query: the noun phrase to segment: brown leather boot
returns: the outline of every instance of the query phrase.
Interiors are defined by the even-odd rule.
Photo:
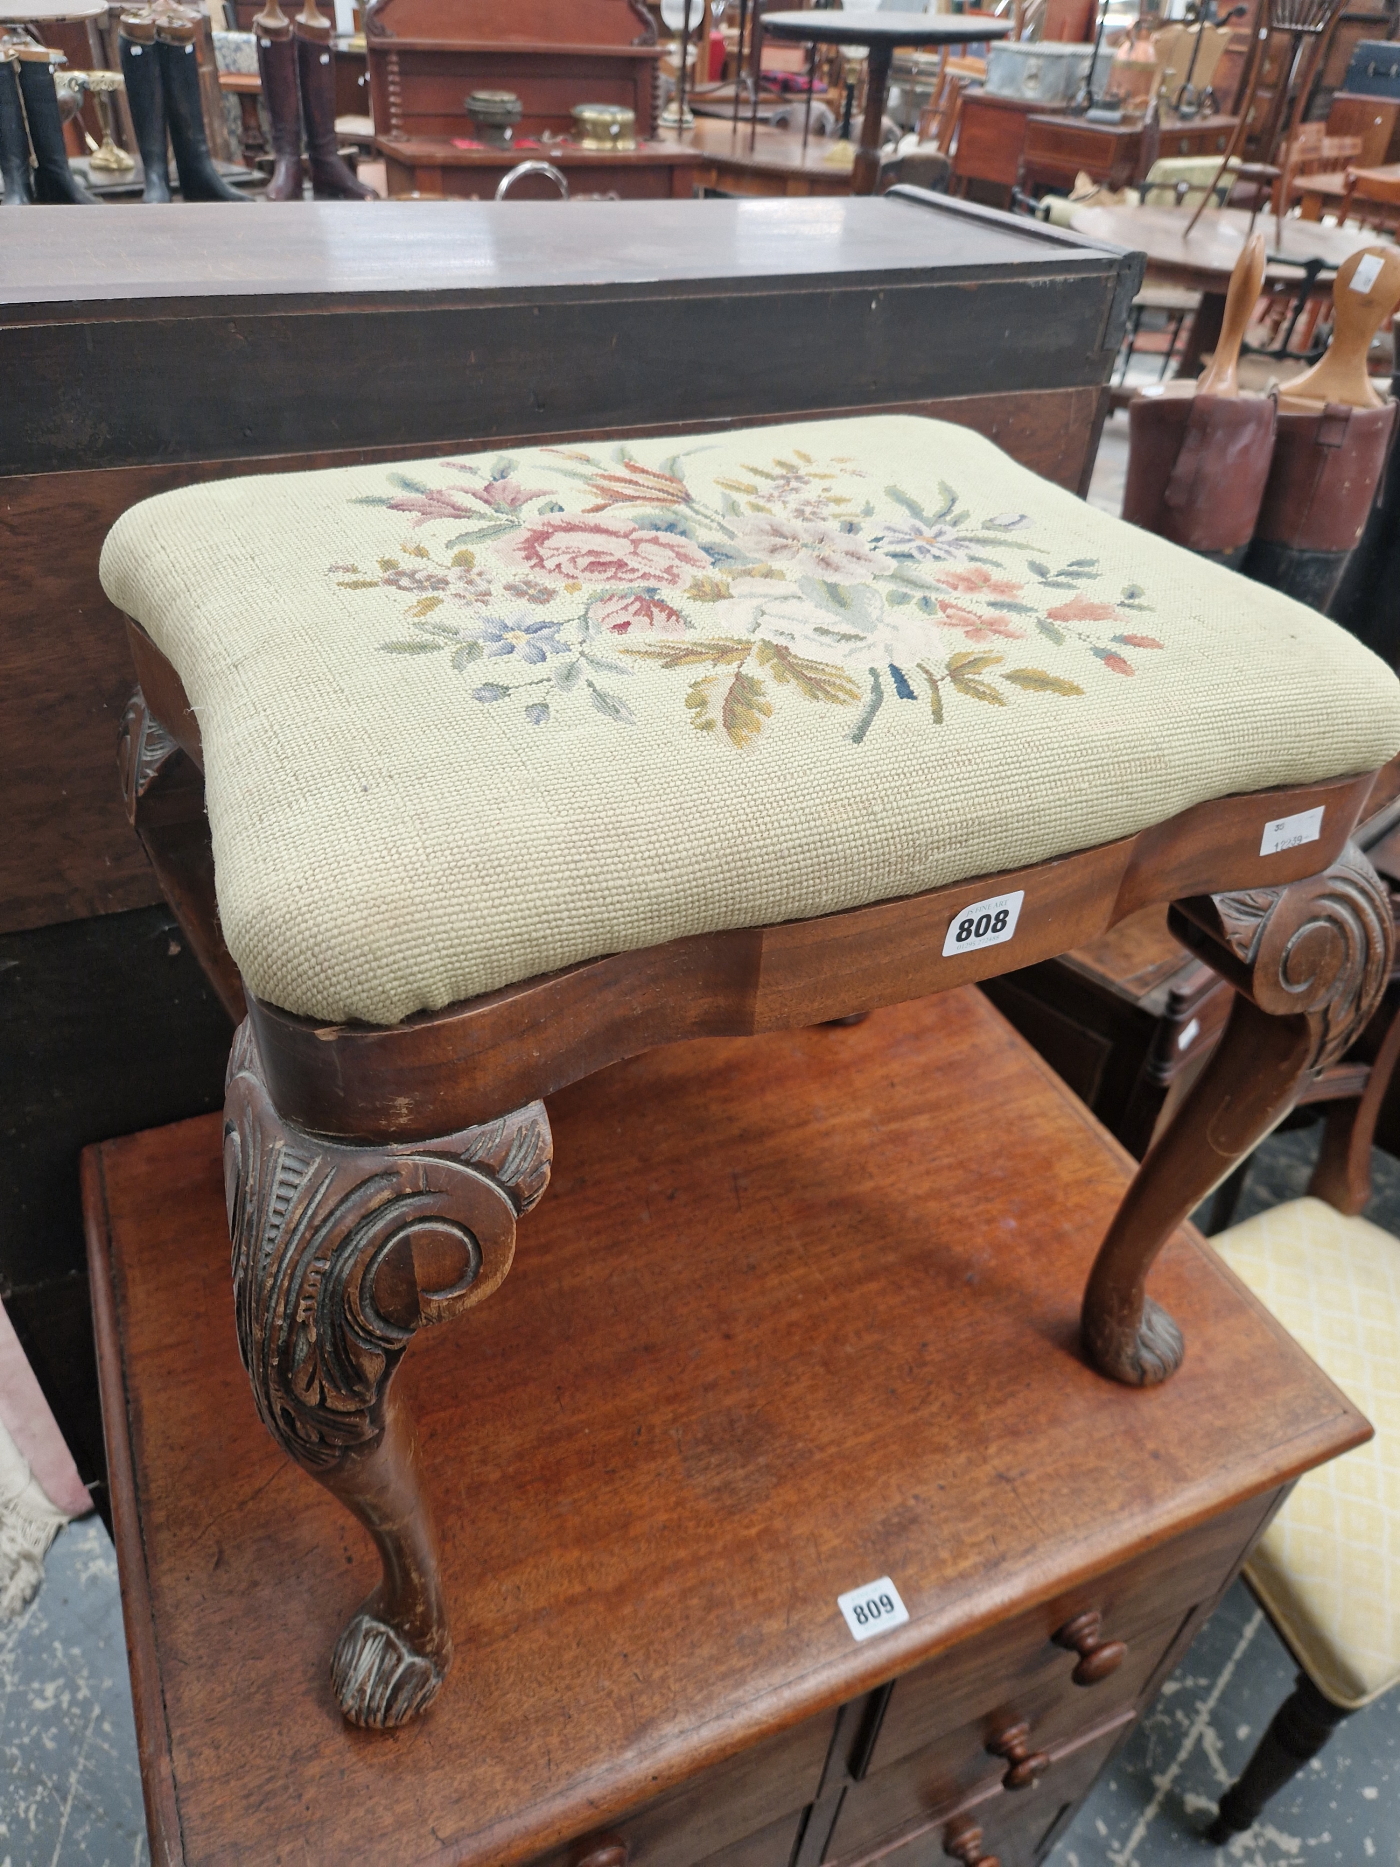
[[[301,100],[314,198],[319,199],[378,199],[376,192],[360,183],[340,156],[335,129],[335,85],[330,21],[319,11],[316,0],[305,0],[304,10],[295,18],[293,27]]]
[[[302,128],[296,50],[293,43],[291,22],[282,10],[278,0],[269,0],[254,20],[263,95],[271,125],[274,172],[263,198],[274,201],[302,200],[303,193]]]

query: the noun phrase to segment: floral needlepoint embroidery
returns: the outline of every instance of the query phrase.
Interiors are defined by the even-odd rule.
[[[1033,518],[1005,509],[984,517],[947,482],[929,499],[894,483],[879,487],[853,459],[818,460],[801,450],[704,477],[711,442],[700,438],[685,452],[648,464],[621,446],[605,459],[586,449],[540,449],[522,471],[512,459],[432,463],[443,484],[390,472],[384,493],[356,501],[407,517],[412,537],[368,568],[342,563],[329,568],[341,590],[406,598],[407,635],[381,644],[390,655],[440,657],[470,703],[515,709],[527,726],[557,730],[561,720],[592,720],[600,731],[636,726],[638,704],[625,690],[643,668],[682,679],[677,716],[718,744],[742,752],[781,727],[789,706],[816,706],[852,744],[863,745],[889,703],[932,728],[997,709],[1083,697],[1081,679],[1135,674],[1134,654],[1165,652],[1162,640],[1127,625],[1152,612],[1140,584],[1113,586],[1097,559],[1038,556]],[[1037,646],[1054,665],[1034,665]]]

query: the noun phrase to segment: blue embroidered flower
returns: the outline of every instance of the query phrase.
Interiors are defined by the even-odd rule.
[[[524,710],[524,717],[527,723],[534,725],[539,725],[547,723],[550,717],[550,709],[547,703],[535,703],[527,706]]]
[[[569,652],[567,645],[559,641],[557,633],[561,625],[561,620],[535,619],[524,611],[509,619],[485,617],[471,631],[484,644],[487,657],[518,655],[527,663],[538,665],[544,663],[549,653],[562,654]]]

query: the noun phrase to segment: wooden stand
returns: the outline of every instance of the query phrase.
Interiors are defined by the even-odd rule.
[[[513,0],[507,9],[486,0],[372,0],[364,20],[378,152],[386,159],[391,196],[418,194],[491,199],[502,177],[520,161],[542,157],[564,170],[575,193],[638,198],[690,196],[694,157],[657,136],[654,107],[659,49],[654,21],[640,0]],[[598,153],[580,149],[568,140],[574,127],[570,111],[581,102],[623,105],[636,113],[636,148]],[[524,108],[511,149],[462,147],[483,141],[467,113],[466,97],[475,89],[512,90]]]
[[[419,1456],[441,1523],[442,1583],[459,1644],[457,1665],[424,1722],[391,1738],[347,1727],[326,1676],[325,1653],[380,1569],[369,1541],[325,1491],[308,1484],[256,1424],[229,1297],[219,1118],[209,1117],[88,1150],[84,1184],[116,1524],[153,1857],[171,1864],[277,1859],[292,1842],[307,1867],[598,1861],[755,1867],[826,1861],[928,1863],[972,1833],[1008,1867],[1039,1859],[1213,1606],[1293,1476],[1365,1438],[1358,1414],[1188,1229],[1176,1234],[1153,1279],[1192,1344],[1176,1380],[1146,1391],[1102,1380],[1078,1349],[1078,1301],[1088,1261],[1129,1178],[1124,1156],[974,989],[835,1027],[675,1046],[623,1064],[551,1099],[556,1181],[527,1224],[514,1272],[462,1331],[429,1332],[399,1375],[419,1424]],[[910,1618],[857,1642],[836,1599],[888,1577]]]

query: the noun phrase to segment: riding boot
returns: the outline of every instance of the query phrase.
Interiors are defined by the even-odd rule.
[[[247,198],[228,185],[217,171],[208,147],[198,72],[193,20],[187,15],[170,10],[156,16],[156,50],[164,93],[166,115],[176,162],[181,195],[186,202],[244,202]]]
[[[313,192],[316,199],[378,199],[374,190],[360,183],[339,154],[335,126],[335,84],[330,23],[316,8],[316,0],[306,0],[305,10],[294,19],[293,28],[302,107]]]
[[[49,49],[35,44],[21,47],[17,61],[19,81],[35,161],[34,194],[40,204],[98,204],[95,196],[72,174],[66,150]]]
[[[271,124],[274,171],[263,198],[273,201],[301,200],[303,195],[302,131],[296,53],[292,37],[292,25],[276,0],[267,0],[267,5],[254,19],[263,97]]]
[[[33,204],[33,193],[29,143],[16,73],[17,51],[0,46],[0,175],[4,185],[3,206]]]
[[[143,167],[143,203],[170,203],[171,196],[168,166],[168,138],[163,91],[155,42],[155,18],[147,8],[121,13],[118,34],[120,62]]]

